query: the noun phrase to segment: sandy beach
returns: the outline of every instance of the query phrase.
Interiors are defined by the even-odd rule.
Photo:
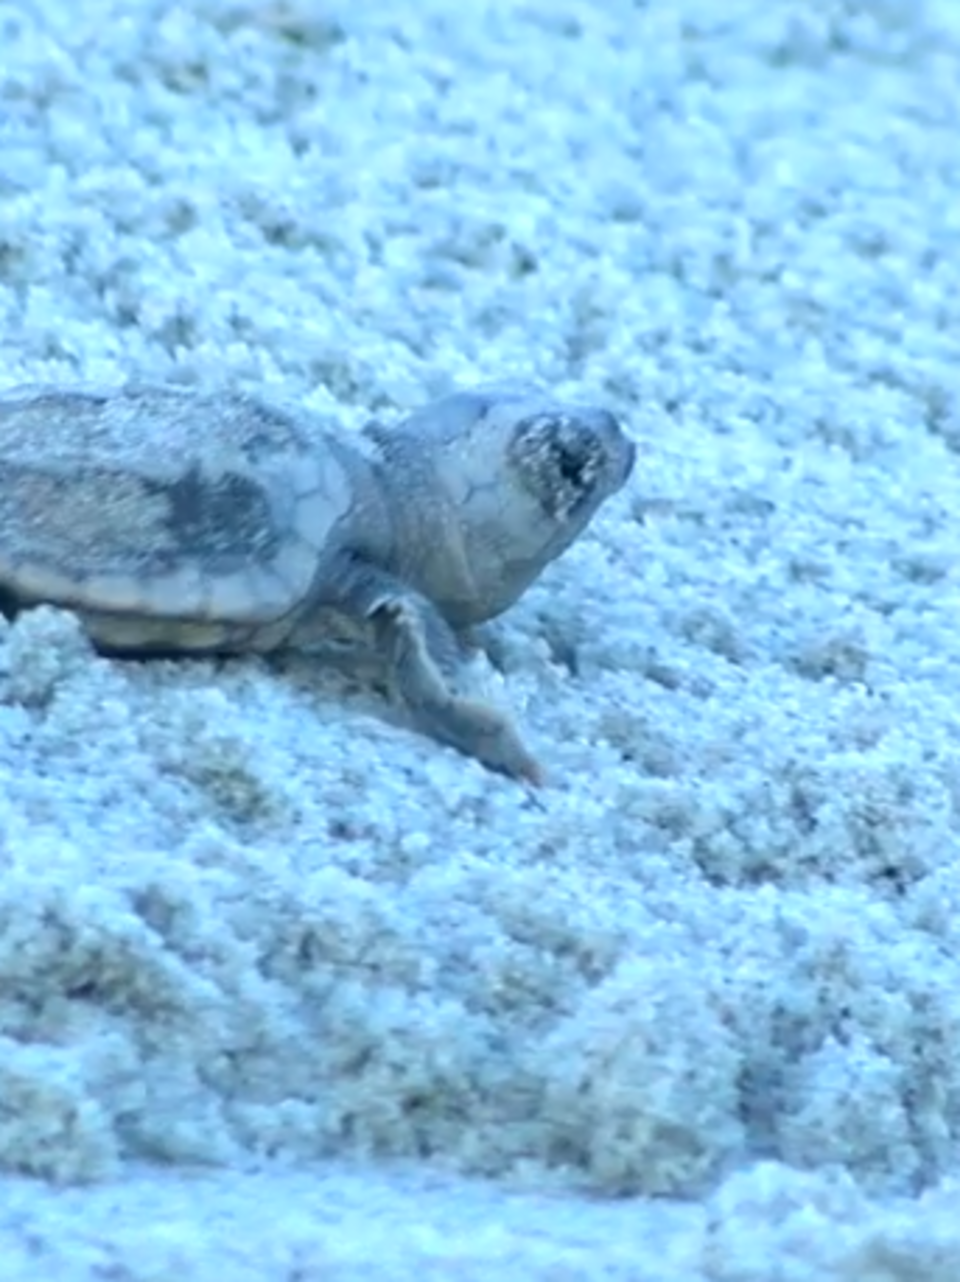
[[[248,389],[330,413],[352,431],[373,415],[390,422],[455,386],[517,376],[612,408],[640,450],[631,484],[494,629],[489,676],[549,774],[540,797],[413,732],[373,671],[314,657],[125,664],[98,657],[71,615],[44,607],[0,628],[0,1282],[333,1282],[494,1278],[518,1282],[956,1282],[960,1275],[960,398],[960,9],[950,0],[648,0],[488,0],[396,6],[308,0],[89,0],[0,4],[0,325],[4,383],[145,380]]]

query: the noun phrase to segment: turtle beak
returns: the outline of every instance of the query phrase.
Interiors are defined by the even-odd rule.
[[[625,438],[625,442],[623,468],[623,478],[624,484],[628,480],[634,469],[638,453],[636,444],[628,438]]]
[[[603,411],[609,421],[606,430],[609,440],[617,443],[616,455],[620,464],[620,484],[624,485],[631,475],[636,464],[638,450],[635,442],[628,436],[619,420],[610,411]]]
[[[608,409],[597,409],[592,411],[592,425],[599,438],[604,444],[610,466],[611,479],[619,489],[627,482],[636,464],[637,446],[626,433],[620,420]]]

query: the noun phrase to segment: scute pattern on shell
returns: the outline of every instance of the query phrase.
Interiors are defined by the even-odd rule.
[[[352,490],[327,442],[324,423],[247,396],[171,385],[100,388],[81,386],[13,388],[0,394],[0,582],[9,598],[50,601],[86,610],[192,622],[260,623],[282,616],[306,595],[330,529],[349,509]],[[171,628],[169,643],[180,641]]]

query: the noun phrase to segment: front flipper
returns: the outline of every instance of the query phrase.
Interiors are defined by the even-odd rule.
[[[372,624],[378,650],[387,663],[393,683],[418,729],[501,773],[539,785],[543,782],[542,770],[527,750],[507,716],[495,708],[462,696],[454,687],[465,666],[463,651],[453,631],[429,601],[414,593],[399,580],[363,560],[353,560],[337,568],[337,605],[343,610]]]
[[[420,603],[402,596],[382,604],[372,617],[379,649],[387,659],[398,690],[420,730],[476,758],[494,770],[538,785],[543,782],[540,767],[527,751],[514,727],[501,711],[457,694],[443,672],[463,663],[454,635],[445,636],[446,625]]]

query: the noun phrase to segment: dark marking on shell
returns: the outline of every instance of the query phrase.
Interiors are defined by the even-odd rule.
[[[165,525],[173,545],[180,549],[180,555],[195,559],[203,565],[205,574],[214,575],[219,571],[233,568],[239,560],[254,559],[267,563],[277,554],[280,537],[268,499],[261,484],[254,479],[231,471],[213,480],[194,467],[173,483],[143,482],[145,490],[153,497],[163,499],[169,509]]]

